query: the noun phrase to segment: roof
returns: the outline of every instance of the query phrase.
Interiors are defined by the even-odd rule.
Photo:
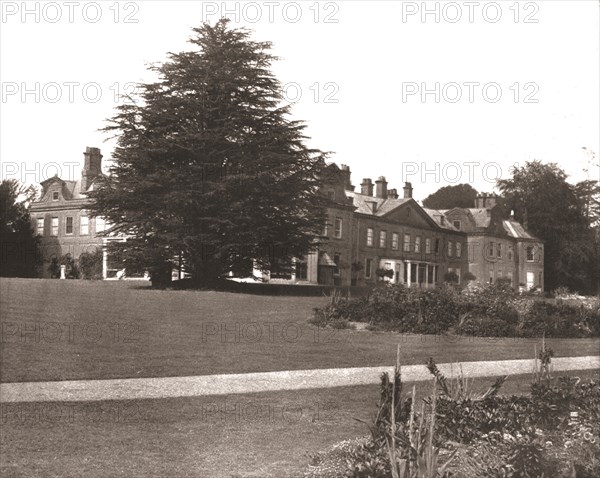
[[[346,190],[345,192],[347,197],[353,199],[353,204],[356,208],[355,212],[363,214],[372,215],[380,217],[385,215],[404,203],[410,201],[410,199],[402,198],[400,199],[386,198],[387,199],[364,195],[353,191]],[[368,203],[372,203],[376,203],[376,207],[375,212],[373,212],[372,205]]]
[[[455,228],[451,222],[445,215],[446,210],[439,210],[426,208],[422,208],[436,223],[440,227],[444,229],[453,231],[457,231],[460,229]],[[446,218],[442,224],[442,217]]]
[[[511,237],[519,239],[523,239],[540,240],[525,230],[525,228],[518,222],[514,220],[503,220],[503,227]]]
[[[490,224],[491,217],[490,208],[466,208],[465,210],[473,217],[475,224],[477,228],[488,228]]]
[[[336,264],[330,257],[326,252],[321,252],[323,253],[319,254],[318,263],[319,266],[329,266],[336,267]]]

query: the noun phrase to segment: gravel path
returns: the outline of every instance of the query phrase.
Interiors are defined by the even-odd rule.
[[[40,382],[6,383],[0,384],[0,402],[87,401],[141,399],[240,394],[245,393],[322,388],[361,385],[378,383],[382,372],[393,372],[393,367],[365,367],[356,368],[320,369],[257,373],[178,377],[145,378]],[[533,370],[533,359],[517,360],[466,362],[461,363],[463,372],[470,377],[480,377],[506,375],[527,374]],[[574,357],[552,358],[553,372],[573,370],[600,370],[600,356],[588,356],[586,357]],[[411,365],[402,367],[402,377],[405,382],[426,381],[432,377],[424,365]],[[458,370],[457,364],[437,364],[443,373],[449,376]]]

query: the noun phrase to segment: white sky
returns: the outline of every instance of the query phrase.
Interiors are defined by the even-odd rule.
[[[469,182],[479,191],[492,191],[495,176],[509,177],[509,167],[535,159],[559,163],[575,181],[588,178],[583,171],[589,156],[583,146],[596,153],[596,166],[589,171],[589,178],[600,179],[599,166],[599,3],[595,0],[578,1],[420,2],[253,2],[145,1],[113,2],[25,2],[31,12],[23,17],[23,2],[3,1],[0,28],[0,78],[2,85],[0,128],[1,178],[15,177],[27,183],[39,182],[59,172],[64,179],[79,178],[85,146],[101,147],[106,162],[111,156],[115,141],[104,142],[106,135],[97,131],[114,112],[116,91],[124,92],[127,83],[152,80],[146,64],[165,60],[166,52],[187,50],[191,28],[206,20],[213,22],[230,9],[231,25],[252,27],[255,39],[273,41],[275,54],[283,58],[272,67],[291,98],[302,93],[293,108],[293,118],[307,121],[308,146],[335,152],[331,160],[351,166],[353,183],[358,187],[363,177],[387,176],[389,187],[401,189],[405,180],[412,181],[417,200],[445,185]],[[433,92],[421,99],[422,85],[432,90],[439,82],[439,103]],[[473,82],[473,101],[469,102],[469,82]],[[457,92],[457,83],[463,97],[454,103]],[[493,104],[499,86],[503,96]],[[433,12],[421,17],[424,5]],[[487,100],[481,92],[487,83]],[[528,94],[536,103],[524,102]],[[462,18],[452,23],[460,10]],[[25,87],[33,92],[23,96]],[[424,168],[431,172],[423,178]]]

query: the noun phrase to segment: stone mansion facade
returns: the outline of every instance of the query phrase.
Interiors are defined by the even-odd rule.
[[[323,179],[322,194],[328,199],[327,224],[319,240],[319,248],[297,262],[290,276],[276,279],[267,275],[264,279],[291,281],[297,283],[327,284],[345,286],[373,284],[378,281],[401,283],[409,287],[433,288],[443,283],[451,272],[462,285],[471,280],[482,282],[494,282],[499,279],[508,279],[513,286],[529,290],[533,288],[543,289],[543,244],[513,218],[502,219],[495,203],[495,196],[479,195],[472,209],[435,210],[422,207],[413,198],[413,189],[411,183],[405,183],[401,198],[396,189],[389,189],[385,177],[379,177],[374,183],[368,178],[362,180],[359,192],[351,183],[351,173],[348,166],[332,163],[327,165]]]
[[[499,279],[508,279],[512,284],[526,289],[543,288],[543,244],[513,219],[502,219],[495,207],[495,196],[480,195],[472,209],[435,210],[422,207],[413,198],[412,184],[406,182],[401,197],[396,189],[389,189],[385,177],[379,177],[374,183],[369,179],[363,179],[358,192],[352,184],[349,166],[332,164],[325,166],[321,193],[327,201],[327,222],[321,236],[317,239],[318,247],[306,256],[295,260],[291,271],[263,273],[255,270],[254,277],[263,281],[352,286],[362,286],[384,281],[404,284],[409,287],[433,288],[444,282],[450,273],[463,284],[474,277],[479,282],[494,282]],[[31,205],[30,213],[35,231],[40,237],[40,248],[43,261],[41,276],[50,277],[49,267],[53,257],[60,257],[68,253],[77,260],[83,252],[92,252],[105,245],[107,240],[124,240],[98,236],[107,227],[102,218],[90,216],[88,209],[91,199],[85,194],[94,188],[95,180],[102,175],[102,156],[98,148],[88,147],[84,153],[84,165],[81,179],[74,181],[53,177],[42,182],[41,197]],[[104,253],[103,278],[113,278],[118,274]]]

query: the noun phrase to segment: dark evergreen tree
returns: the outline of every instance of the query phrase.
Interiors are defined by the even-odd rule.
[[[92,195],[95,200],[94,212],[113,223],[108,233],[128,235],[128,242],[111,245],[121,250],[124,265],[132,269],[149,268],[153,278],[166,277],[170,262],[175,264],[181,259],[186,269],[199,281],[212,281],[226,272],[246,273],[253,259],[259,268],[268,269],[274,263],[288,263],[291,257],[305,255],[313,246],[315,237],[323,227],[323,211],[317,190],[319,174],[327,154],[305,147],[304,124],[289,118],[289,106],[282,103],[281,85],[269,69],[276,58],[269,53],[271,43],[251,41],[248,29],[228,29],[228,20],[222,19],[213,26],[206,24],[194,29],[193,50],[170,55],[167,62],[150,68],[159,75],[158,81],[139,85],[139,95],[120,107],[105,130],[116,134],[118,141],[110,174]]]
[[[475,203],[477,192],[473,187],[468,184],[459,184],[452,186],[446,186],[441,188],[434,193],[430,195],[423,201],[423,205],[427,208],[438,209],[450,209],[455,207],[464,208],[473,208]]]
[[[555,164],[544,164],[539,161],[528,162],[522,167],[512,169],[513,178],[498,181],[498,186],[504,195],[507,207],[514,210],[516,219],[525,224],[528,230],[545,242],[544,250],[545,290],[552,290],[559,286],[564,286],[579,292],[597,292],[598,278],[598,266],[600,259],[595,242],[595,235],[590,223],[590,217],[586,216],[586,203],[578,194],[578,188],[568,183],[566,173]]]
[[[4,179],[0,184],[0,275],[7,277],[36,277],[36,268],[40,263],[37,247],[37,241],[32,227],[27,205],[34,199],[36,193],[33,187],[26,188],[15,179]]]

